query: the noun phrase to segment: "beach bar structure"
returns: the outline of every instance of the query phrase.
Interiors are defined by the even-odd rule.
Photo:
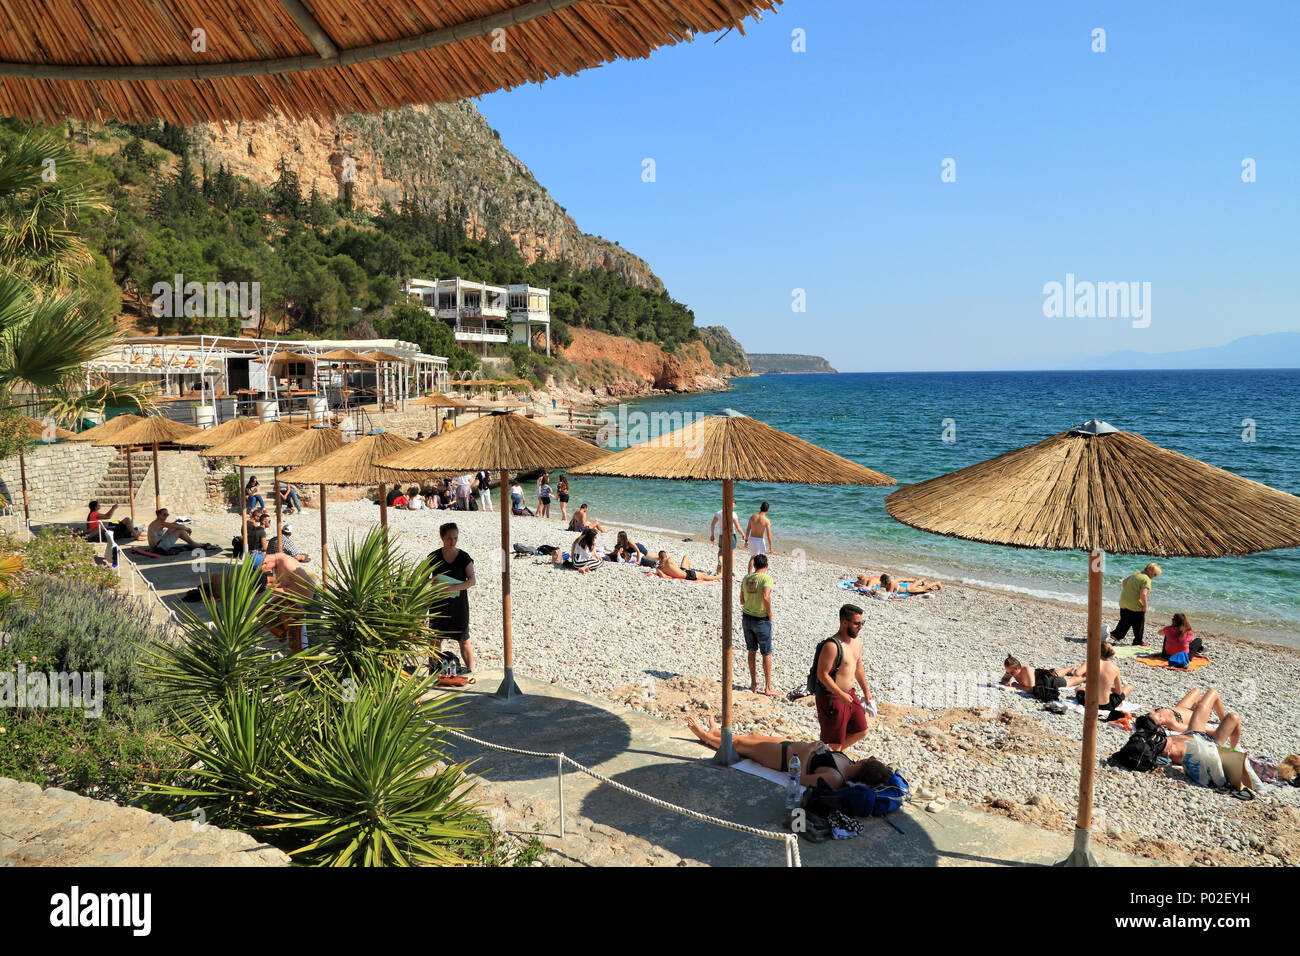
[[[406,286],[407,294],[417,299],[430,314],[449,325],[458,344],[486,356],[490,345],[527,344],[532,350],[550,355],[550,290],[523,284],[496,286],[455,277],[443,279],[411,279]]]
[[[278,340],[209,335],[173,335],[129,338],[85,366],[86,388],[111,382],[152,383],[157,387],[159,404],[173,408],[168,417],[192,417],[193,424],[208,428],[243,412],[271,421],[296,408],[317,421],[327,417],[331,408],[344,404],[347,395],[366,372],[373,374],[375,399],[394,403],[449,386],[447,358],[422,353],[414,343],[396,339],[332,340]],[[354,351],[365,358],[365,363],[341,363],[324,357],[340,350]]]

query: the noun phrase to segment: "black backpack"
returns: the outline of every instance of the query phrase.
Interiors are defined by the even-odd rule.
[[[1034,686],[1030,692],[1031,696],[1037,700],[1046,702],[1059,700],[1061,695],[1059,689],[1055,687],[1051,687],[1041,684]]]
[[[1150,771],[1158,765],[1158,759],[1163,753],[1167,740],[1166,731],[1145,714],[1137,719],[1134,731],[1122,748],[1111,757],[1109,762],[1115,765],[1139,772]]]
[[[822,648],[827,641],[834,641],[837,647],[837,655],[835,663],[830,672],[830,676],[834,677],[843,661],[843,645],[836,637],[832,636],[818,643],[815,649],[813,660],[808,677],[807,688],[810,693],[828,693],[822,685],[817,675],[818,663]]]
[[[234,558],[238,559],[243,556],[243,541],[242,536],[236,536],[232,538],[232,553]]]

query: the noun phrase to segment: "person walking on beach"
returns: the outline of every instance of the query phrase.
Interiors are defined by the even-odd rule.
[[[766,554],[758,554],[752,559],[753,571],[742,578],[741,591],[743,600],[742,615],[742,631],[745,641],[751,678],[751,692],[757,692],[756,654],[761,652],[765,682],[765,696],[772,697],[780,696],[771,684],[772,660],[772,605],[771,600],[773,581],[772,575],[767,570],[768,560]]]
[[[855,605],[845,603],[839,611],[839,628],[836,634],[819,643],[815,655],[813,688],[822,741],[833,751],[843,751],[863,738],[868,730],[867,708],[876,709],[868,687],[862,660],[862,646],[858,636],[863,623],[863,609]],[[854,681],[862,688],[866,704],[857,695]]]
[[[1124,579],[1119,604],[1119,621],[1116,626],[1110,633],[1111,642],[1121,642],[1131,628],[1134,635],[1133,644],[1145,646],[1144,633],[1145,616],[1148,609],[1148,602],[1153,580],[1162,573],[1161,567],[1154,562],[1147,565],[1145,569]]]
[[[539,479],[538,500],[538,516],[548,518],[550,517],[550,503],[552,495],[552,488],[550,482],[550,477],[548,473],[544,473]]]
[[[723,512],[720,508],[713,517],[710,528],[710,541],[712,542],[716,539],[718,543],[718,559],[714,574],[720,574],[722,567],[722,553],[729,535],[732,550],[736,550],[739,535],[743,536],[745,533],[739,522],[734,510],[730,513],[730,525],[734,530],[728,529],[723,518]]]
[[[445,638],[458,641],[463,663],[462,673],[470,673],[473,669],[473,654],[469,630],[469,610],[467,590],[476,584],[473,560],[469,554],[458,549],[458,525],[449,521],[440,526],[439,531],[442,546],[430,554],[431,572],[444,587],[448,595],[431,609],[429,623],[439,647]],[[430,657],[429,666],[432,674],[436,666],[434,658]]]
[[[478,472],[478,486],[480,510],[485,512],[489,512],[493,511],[491,496],[491,475],[485,470]]]
[[[752,573],[756,568],[756,558],[773,550],[771,528],[771,522],[768,515],[769,503],[765,501],[761,503],[759,512],[751,516],[745,530],[745,536],[750,556],[748,567],[748,571]]]
[[[560,474],[556,488],[556,492],[560,503],[561,511],[561,520],[568,522],[567,511],[567,505],[570,499],[569,485],[566,475]]]

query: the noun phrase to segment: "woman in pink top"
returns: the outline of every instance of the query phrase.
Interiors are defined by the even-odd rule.
[[[1186,614],[1176,613],[1172,619],[1172,624],[1162,629],[1161,633],[1164,640],[1162,652],[1163,657],[1168,658],[1180,653],[1186,653],[1190,656],[1199,653],[1203,646],[1201,640],[1196,638]]]

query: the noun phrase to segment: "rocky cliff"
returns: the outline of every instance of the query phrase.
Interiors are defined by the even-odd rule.
[[[563,350],[563,358],[577,366],[582,381],[591,394],[622,397],[643,394],[653,390],[680,392],[727,390],[726,372],[715,365],[704,342],[697,341],[686,344],[676,353],[669,353],[654,344],[581,328],[571,328],[573,342]]]
[[[314,188],[329,200],[343,195],[350,186],[353,205],[373,212],[386,202],[396,207],[404,200],[440,213],[449,201],[465,217],[467,232],[477,238],[505,234],[518,245],[526,261],[565,257],[581,269],[607,269],[638,285],[661,292],[664,285],[645,262],[616,243],[580,232],[575,222],[511,152],[470,101],[398,109],[367,116],[352,114],[317,120],[278,119],[191,127],[194,156],[214,169],[222,163],[235,174],[267,187],[277,179],[281,158],[298,177],[305,195]]]

